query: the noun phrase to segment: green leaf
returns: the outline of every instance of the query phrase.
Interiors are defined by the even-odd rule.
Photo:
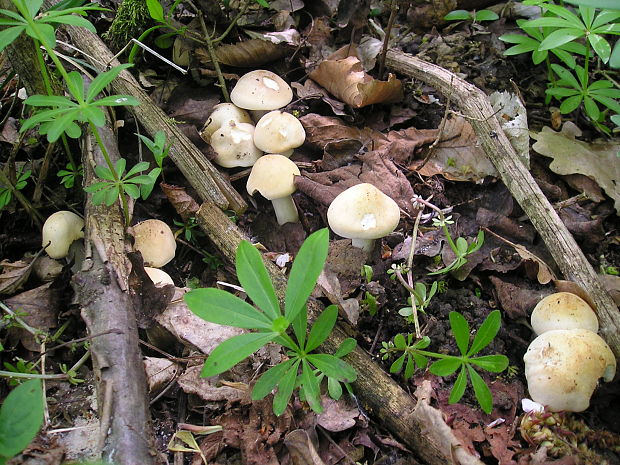
[[[11,391],[5,399],[0,410],[0,457],[9,458],[21,452],[34,438],[42,425],[44,412],[43,394],[40,380],[33,379],[25,382]]]
[[[328,378],[328,392],[331,398],[335,400],[339,400],[342,395],[342,387],[339,381],[333,378],[329,377]]]
[[[560,87],[556,87],[554,88],[550,88],[546,90],[546,93],[555,97],[566,97],[576,95],[581,95],[581,92],[575,89],[571,88]]]
[[[571,26],[571,23],[567,22],[565,19],[556,17],[542,17],[531,20],[525,22],[521,27],[525,29],[526,27],[529,31],[529,28],[549,27],[558,28],[566,28]]]
[[[31,18],[34,18],[40,10],[43,3],[43,0],[28,0],[24,2],[26,6]]]
[[[307,306],[304,306],[303,311],[299,312],[295,319],[291,322],[294,332],[295,336],[300,347],[303,347],[305,344],[308,322],[307,313]]]
[[[138,199],[140,196],[140,190],[136,185],[128,183],[124,183],[126,184],[123,184],[123,189],[126,194],[130,197],[134,199]]]
[[[476,12],[475,11],[474,20],[477,21],[493,21],[499,19],[499,16],[494,12],[490,10],[481,10]]]
[[[453,311],[449,313],[449,319],[453,335],[454,335],[457,345],[461,354],[466,355],[469,344],[469,334],[470,330],[469,325],[466,319],[458,312]]]
[[[319,275],[324,265],[326,259],[329,242],[329,232],[326,227],[310,235],[303,243],[295,259],[290,273],[286,290],[285,303],[285,315],[289,321],[294,320],[298,313],[303,310],[305,304],[316,284]]]
[[[406,345],[406,340],[403,334],[402,333],[398,333],[393,339],[394,345],[397,349],[401,350],[405,350],[407,343]]]
[[[402,369],[406,357],[406,353],[404,353],[394,361],[391,365],[389,371],[394,374],[399,373]]]
[[[328,377],[331,377],[340,381],[348,382],[352,382],[356,380],[357,376],[355,369],[345,361],[332,355],[326,354],[311,354],[307,356],[307,360]]]
[[[98,75],[90,84],[86,98],[86,102],[90,102],[94,100],[97,95],[115,79],[122,70],[129,68],[134,65],[130,64],[123,64],[114,67],[107,71]]]
[[[271,329],[272,323],[268,317],[244,301],[233,295],[220,289],[208,288],[203,288],[199,289],[194,289],[184,295],[184,300],[192,312],[201,318],[207,321],[218,324],[250,329],[256,328],[265,329]]]
[[[269,3],[265,0],[255,0],[255,2],[264,8],[268,8],[270,7]]]
[[[405,379],[407,379],[411,378],[415,370],[415,363],[413,358],[411,354],[407,354],[407,361],[403,375]]]
[[[117,106],[135,106],[140,105],[140,101],[135,98],[131,96],[125,95],[115,95],[111,96],[108,96],[94,101],[93,103],[99,106],[108,106],[112,107]]]
[[[465,366],[463,364],[455,382],[449,396],[448,400],[449,404],[457,403],[461,399],[464,394],[467,384],[467,379]]]
[[[467,20],[471,19],[471,15],[468,11],[464,10],[453,10],[444,16],[444,20],[450,21],[463,20]]]
[[[126,159],[122,158],[118,159],[115,165],[115,169],[116,173],[119,178],[122,178],[126,168]]]
[[[599,27],[605,24],[616,22],[617,19],[620,18],[620,9],[615,10],[617,11],[607,10],[601,11],[596,17],[591,26],[594,30]]]
[[[106,117],[104,113],[101,109],[93,106],[82,108],[82,114],[83,118],[94,125],[98,127],[103,127],[106,123]]]
[[[613,10],[620,10],[620,8],[618,5],[617,0],[564,0],[570,3],[580,5],[588,6],[596,8],[606,9]]]
[[[112,205],[117,201],[120,194],[120,192],[118,186],[112,186],[105,194],[105,202],[107,206],[111,206]]]
[[[289,369],[282,377],[278,385],[278,390],[274,396],[273,405],[274,415],[279,416],[284,412],[295,387],[295,385],[297,378],[297,373],[300,362],[298,358]]]
[[[150,166],[151,165],[147,162],[144,161],[142,162],[137,163],[127,172],[126,177],[128,178],[140,172],[147,170]]]
[[[236,268],[238,280],[245,291],[252,301],[272,319],[281,316],[278,300],[271,281],[261,257],[261,255],[255,247],[247,241],[241,241],[236,252]]]
[[[592,93],[592,97],[597,101],[604,105],[608,108],[616,113],[620,113],[620,105],[617,100],[598,94],[603,91],[597,91],[596,93]]]
[[[456,371],[463,363],[461,359],[455,358],[447,358],[433,362],[429,368],[430,372],[435,375],[444,377],[450,375]]]
[[[302,360],[302,372],[301,376],[302,384],[306,400],[314,412],[320,413],[323,411],[320,400],[320,392],[318,380],[313,371],[306,360]]]
[[[576,28],[584,28],[584,25],[579,17],[563,6],[546,3],[544,6],[547,10],[567,20],[570,24]]]
[[[75,99],[78,101],[84,100],[84,88],[85,84],[81,74],[76,71],[73,71],[68,74],[69,79],[68,80],[68,86],[69,90]]]
[[[75,15],[67,14],[69,15],[61,15],[53,17],[45,17],[41,20],[46,23],[58,23],[72,25],[84,28],[94,33],[97,33],[96,29],[92,23],[86,19],[82,17]]]
[[[13,43],[13,41],[19,37],[24,30],[26,26],[13,26],[0,31],[0,52]]]
[[[336,351],[334,356],[341,358],[347,355],[353,351],[357,345],[357,341],[353,338],[348,337],[340,345]]]
[[[150,15],[153,20],[160,22],[165,22],[164,13],[163,7],[158,0],[146,0],[146,4]]]
[[[15,20],[19,23],[24,25],[27,24],[27,20],[18,13],[13,11],[4,9],[0,9],[0,14],[7,16]]]
[[[573,97],[570,97],[563,101],[560,106],[560,110],[562,114],[566,114],[573,111],[581,104],[582,100],[582,95],[578,95]]]
[[[493,310],[487,317],[478,330],[475,336],[471,347],[467,353],[467,356],[471,356],[476,354],[490,343],[496,335],[501,326],[501,314],[499,310]]]
[[[278,333],[271,332],[265,333],[249,333],[238,335],[224,341],[213,350],[206,360],[201,372],[201,377],[207,377],[219,374],[229,369],[247,357],[278,336]]]
[[[317,348],[329,335],[333,329],[338,315],[338,307],[335,305],[330,305],[322,311],[311,328],[304,351],[308,353]]]
[[[594,121],[599,121],[600,111],[597,105],[593,99],[587,96],[586,95],[583,99],[584,106],[586,114]]]
[[[482,378],[472,367],[468,365],[467,367],[476,398],[482,409],[485,413],[490,414],[492,410],[493,398],[489,388]]]
[[[46,106],[53,107],[77,107],[76,103],[63,96],[34,95],[27,98],[24,103],[31,106],[40,107]]]
[[[470,363],[480,367],[485,370],[490,372],[497,373],[504,371],[508,367],[509,361],[507,357],[500,354],[492,355],[478,357],[469,359]]]
[[[263,373],[254,386],[251,396],[252,400],[259,400],[265,397],[272,392],[272,391],[295,362],[298,362],[298,359],[291,359],[274,366]]]
[[[556,48],[566,43],[583,36],[584,32],[583,30],[570,28],[565,28],[554,31],[547,36],[541,43],[538,50],[547,50],[551,49]]]
[[[611,46],[609,42],[603,37],[597,34],[591,34],[587,37],[589,41],[597,55],[602,59],[603,63],[608,63],[611,53]]]
[[[53,142],[59,139],[69,125],[74,122],[74,121],[77,116],[77,109],[67,111],[61,116],[55,119],[50,125],[47,132],[47,138],[49,142]]]

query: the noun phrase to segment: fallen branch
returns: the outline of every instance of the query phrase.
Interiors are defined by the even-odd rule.
[[[425,62],[403,52],[392,50],[386,55],[386,66],[397,72],[410,76],[432,86],[445,95],[451,95],[453,101],[457,102],[474,129],[479,142],[498,171],[502,180],[536,228],[566,279],[573,281],[581,287],[591,298],[595,305],[600,323],[600,332],[616,356],[620,358],[620,314],[612,298],[600,282],[594,270],[572,236],[517,155],[494,116],[495,112],[483,91],[459,78],[452,73],[436,65]]]

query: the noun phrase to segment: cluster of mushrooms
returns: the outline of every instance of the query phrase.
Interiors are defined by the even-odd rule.
[[[298,212],[291,196],[295,191],[294,177],[301,175],[298,167],[289,159],[294,149],[302,145],[305,140],[304,128],[296,117],[279,109],[289,104],[293,96],[290,86],[276,74],[265,70],[256,70],[246,74],[240,78],[230,95],[232,103],[217,104],[201,131],[201,136],[216,152],[215,163],[227,168],[238,167],[252,167],[246,186],[249,194],[254,195],[257,191],[265,198],[272,201],[277,221],[281,224],[299,222]],[[345,190],[330,204],[327,215],[329,225],[334,232],[343,237],[352,239],[353,246],[361,248],[367,252],[371,251],[375,240],[392,232],[398,224],[400,217],[400,210],[396,202],[371,184],[362,183]],[[252,126],[253,116],[257,121],[256,126]]]
[[[169,226],[165,223],[156,219],[148,219],[133,226],[135,240],[134,245],[135,250],[140,251],[145,264],[145,271],[156,286],[161,286],[169,284],[174,285],[172,278],[165,272],[160,269],[174,258],[176,250],[175,238]],[[76,214],[70,211],[58,211],[48,217],[42,228],[42,245],[50,258],[55,260],[62,259],[68,256],[70,247],[73,242],[84,237],[84,220]]]
[[[530,344],[524,356],[525,373],[531,398],[551,411],[568,411],[579,412],[587,409],[592,395],[600,378],[608,382],[614,378],[616,369],[616,359],[610,348],[597,333],[599,327],[598,320],[592,308],[582,299],[574,294],[566,292],[558,292],[545,297],[536,305],[531,316],[531,325],[537,336]]]

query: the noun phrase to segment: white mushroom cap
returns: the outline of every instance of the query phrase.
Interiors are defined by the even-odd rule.
[[[284,80],[274,73],[266,70],[256,70],[246,74],[240,78],[230,94],[231,101],[238,107],[250,110],[273,110],[284,107],[291,102],[293,96],[291,87]]]
[[[577,295],[567,292],[559,292],[550,295],[544,298],[537,304],[532,313],[531,318],[531,322],[534,332],[538,335],[550,330],[565,329],[586,329],[596,333],[599,328],[598,320],[596,315],[592,308],[582,299]]]
[[[168,273],[160,269],[151,267],[144,267],[144,269],[147,274],[156,287],[161,287],[165,285],[173,285],[174,287],[174,282]]]
[[[305,131],[300,121],[293,115],[279,110],[275,110],[264,115],[257,124],[254,134],[254,143],[256,147],[265,152],[275,154],[282,154],[289,157],[292,153],[292,149],[299,147],[304,143],[306,135]]]
[[[134,246],[135,250],[140,251],[145,264],[154,267],[162,267],[174,258],[176,249],[176,244],[174,236],[169,226],[165,223],[156,219],[151,219],[138,223],[133,228],[135,241]]]
[[[253,166],[256,161],[261,157],[262,153],[253,143],[254,125],[247,123],[240,123],[230,120],[219,129],[212,134],[210,144],[217,154],[214,160],[217,164],[225,168]]]
[[[42,227],[42,247],[47,246],[46,251],[49,257],[56,259],[67,257],[70,245],[76,240],[84,237],[84,220],[75,213],[68,211],[59,211],[49,216]]]
[[[278,154],[270,154],[263,156],[256,161],[248,178],[246,187],[249,194],[252,195],[257,191],[265,198],[272,201],[278,222],[281,225],[290,222],[298,222],[298,215],[297,210],[293,201],[291,195],[296,189],[294,182],[294,177],[300,175],[299,168],[290,160],[286,157]]]
[[[367,183],[362,183],[351,187],[342,192],[333,200],[328,209],[327,214],[328,223],[332,230],[340,236],[352,239],[352,244],[369,252],[372,248],[374,240],[385,236],[393,231],[399,223],[400,217],[400,210],[395,201],[371,184]]]
[[[219,129],[226,123],[230,121],[234,121],[238,123],[252,123],[252,120],[248,112],[230,103],[222,103],[214,106],[213,110],[201,131],[200,135],[208,144],[210,142],[212,134]]]
[[[551,411],[570,411],[579,412],[588,408],[590,399],[599,379],[603,377],[605,381],[611,381],[615,375],[616,361],[613,352],[601,337],[591,331],[583,329],[571,329],[567,330],[553,330],[545,332],[533,340],[524,356],[526,377],[530,396],[536,402],[548,406]]]

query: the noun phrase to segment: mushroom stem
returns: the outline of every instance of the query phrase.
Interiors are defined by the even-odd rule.
[[[294,203],[291,196],[289,195],[284,197],[273,199],[272,200],[273,207],[275,212],[278,224],[282,225],[286,223],[295,223],[299,222],[298,212]]]
[[[355,247],[359,248],[363,250],[368,253],[372,252],[373,246],[374,248],[375,239],[368,239],[352,238],[352,246]]]

